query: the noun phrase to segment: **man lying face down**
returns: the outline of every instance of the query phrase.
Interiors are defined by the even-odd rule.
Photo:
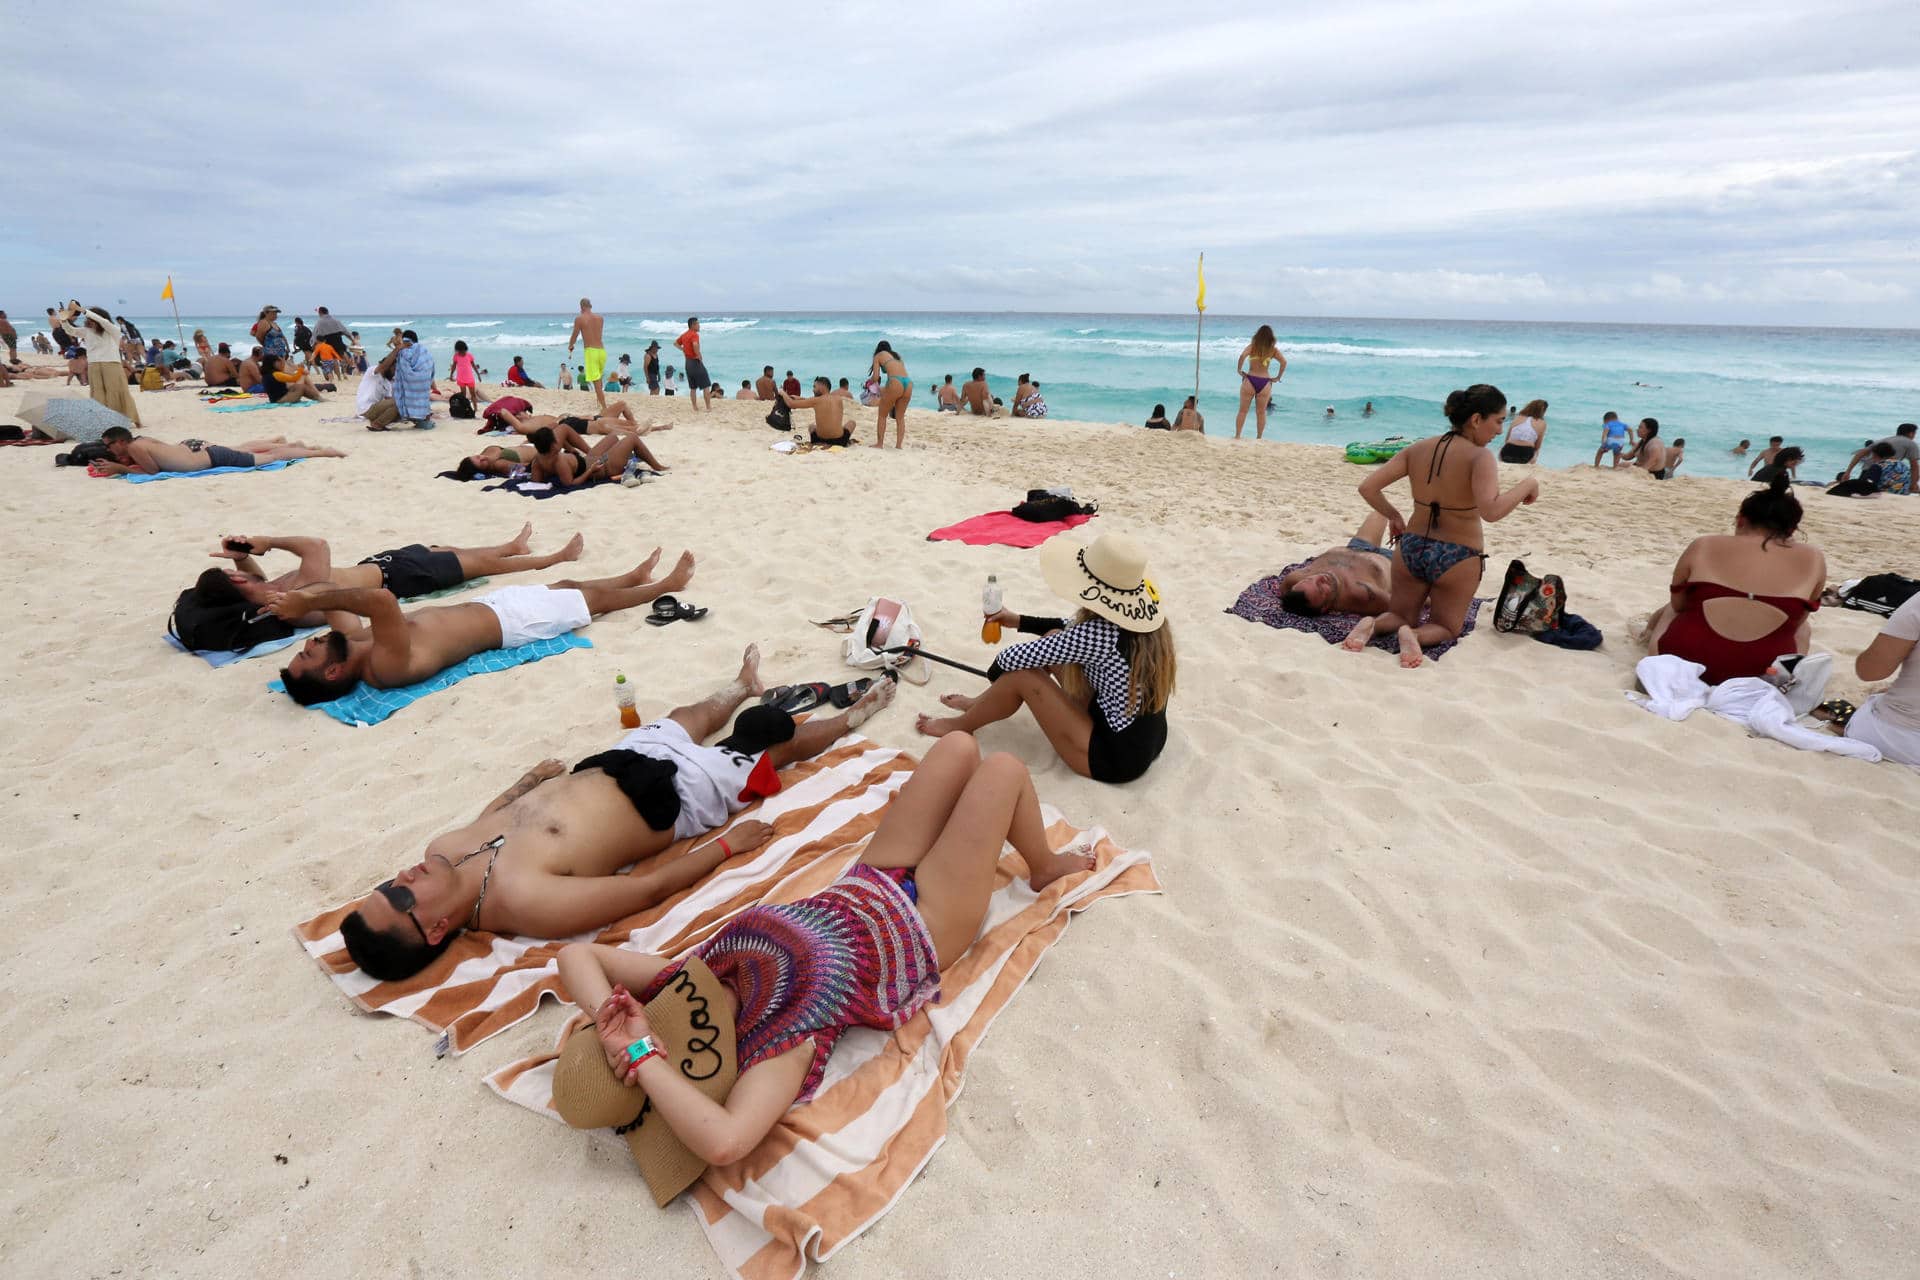
[[[557,761],[542,761],[468,824],[432,839],[422,859],[377,887],[341,925],[342,941],[358,968],[381,982],[409,979],[435,960],[464,928],[553,939],[596,930],[699,882],[730,857],[759,846],[772,828],[750,821],[662,866],[620,875],[620,868],[655,856],[677,841],[720,827],[754,799],[779,792],[778,768],[817,754],[891,701],[894,685],[882,680],[846,713],[796,726],[789,713],[758,703],[739,715],[729,736],[711,747],[703,741],[722,730],[743,700],[761,693],[757,646],[748,647],[736,680],[712,696],[626,734],[614,748],[580,761],[569,774]]]
[[[1369,515],[1345,547],[1331,548],[1281,578],[1283,609],[1304,616],[1318,616],[1328,613],[1350,613],[1376,617],[1388,608],[1390,569],[1393,553],[1386,545],[1387,523],[1383,515]]]

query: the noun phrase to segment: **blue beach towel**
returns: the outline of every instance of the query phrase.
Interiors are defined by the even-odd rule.
[[[162,639],[178,652],[188,653],[201,658],[211,666],[219,668],[247,659],[254,658],[299,644],[309,637],[327,629],[323,626],[299,630],[287,637],[263,642],[243,651],[189,650],[170,634],[163,634]]]
[[[214,467],[194,472],[160,472],[153,474],[130,473],[120,477],[132,483],[144,483],[183,478],[196,478],[233,473],[274,471],[286,468],[305,459],[285,459],[249,468],[231,467]]]
[[[498,649],[481,652],[417,684],[395,689],[375,689],[363,683],[344,697],[311,707],[350,727],[377,724],[417,700],[447,688],[472,675],[506,670],[576,648],[591,647],[591,641],[575,632],[549,640],[542,640],[509,649]],[[271,691],[284,692],[284,685],[277,679],[267,685]]]
[[[254,411],[272,409],[310,407],[320,402],[310,400],[273,402],[264,400],[227,404],[216,404],[209,406],[213,413],[228,413]]]

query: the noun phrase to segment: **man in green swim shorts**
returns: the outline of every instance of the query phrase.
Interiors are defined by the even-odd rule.
[[[580,313],[576,317],[569,339],[568,352],[570,357],[577,341],[584,344],[584,362],[582,368],[582,378],[591,384],[602,414],[606,409],[604,391],[607,357],[603,339],[604,319],[592,311],[590,299],[582,298],[580,302]]]

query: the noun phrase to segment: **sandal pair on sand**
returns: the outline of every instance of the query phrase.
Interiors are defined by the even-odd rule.
[[[659,628],[681,620],[696,621],[708,615],[710,609],[683,603],[672,595],[662,595],[654,600],[646,622]]]
[[[850,708],[874,685],[875,677],[863,677],[838,686],[830,686],[824,682],[814,682],[777,686],[766,691],[760,701],[792,715],[808,711],[827,703],[838,709]]]

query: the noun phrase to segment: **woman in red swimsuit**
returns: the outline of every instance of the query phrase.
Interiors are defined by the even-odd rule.
[[[1826,579],[1826,562],[1819,548],[1795,539],[1803,513],[1785,473],[1742,501],[1732,534],[1698,537],[1681,555],[1671,578],[1670,602],[1649,619],[1648,653],[1673,655],[1705,666],[1704,681],[1714,685],[1739,677],[1759,677],[1779,656],[1808,652],[1812,614]]]

